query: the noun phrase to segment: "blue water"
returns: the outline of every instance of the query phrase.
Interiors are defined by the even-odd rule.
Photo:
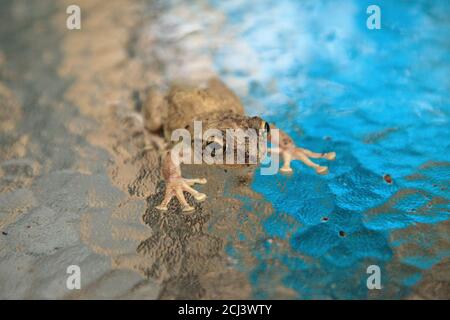
[[[268,237],[252,250],[255,261],[251,267],[241,265],[249,274],[255,298],[276,298],[282,292],[290,292],[293,298],[395,298],[406,297],[432,266],[450,255],[448,228],[438,227],[449,219],[450,145],[449,113],[450,107],[450,1],[375,1],[381,7],[381,30],[369,30],[366,26],[366,8],[374,1],[329,1],[260,0],[256,1],[211,1],[212,6],[226,16],[225,32],[234,34],[233,44],[219,47],[215,53],[215,66],[221,77],[241,95],[248,113],[261,115],[291,135],[297,144],[318,152],[333,150],[337,152],[337,160],[329,164],[330,175],[317,177],[314,171],[297,162],[293,164],[295,172],[292,176],[264,176],[256,173],[253,187],[275,210],[261,222]],[[381,267],[383,289],[375,293],[366,288],[367,268],[372,263]],[[230,245],[229,253],[239,259],[241,253]],[[390,184],[384,183],[383,174],[390,174],[394,182]],[[246,199],[249,207],[257,207],[250,199]]]

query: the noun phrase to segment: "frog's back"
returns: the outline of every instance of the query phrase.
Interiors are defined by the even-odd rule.
[[[218,79],[212,79],[207,82],[206,86],[202,87],[192,87],[175,85],[171,88],[167,97],[168,107],[167,119],[164,125],[164,130],[167,137],[174,130],[180,128],[185,128],[192,124],[194,120],[205,120],[206,115],[214,113],[223,113],[240,115],[244,115],[244,109],[238,97]]]

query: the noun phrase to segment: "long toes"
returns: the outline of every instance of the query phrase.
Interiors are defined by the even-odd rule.
[[[160,210],[161,211],[167,211],[168,209],[168,207],[163,205],[159,205],[155,207],[157,208],[156,209]]]
[[[280,168],[280,172],[285,174],[289,174],[293,172],[293,169],[291,168]]]
[[[206,194],[200,193],[194,195],[193,196],[195,199],[196,200],[200,202],[204,201],[207,197]]]
[[[183,179],[184,183],[185,183],[189,186],[192,186],[196,184],[206,184],[207,182],[208,181],[204,178],[199,178],[201,179]]]
[[[195,210],[195,209],[194,207],[189,205],[184,205],[182,211],[185,212],[191,212]]]
[[[324,158],[331,161],[334,160],[335,160],[336,156],[336,153],[334,152],[328,152],[330,153],[326,153]]]
[[[316,168],[316,173],[321,175],[325,175],[328,174],[328,167],[323,167],[321,166]]]

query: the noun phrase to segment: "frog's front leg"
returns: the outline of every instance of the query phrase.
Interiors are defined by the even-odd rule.
[[[182,177],[181,174],[180,164],[172,159],[170,151],[163,157],[162,170],[162,174],[166,184],[165,196],[161,204],[155,208],[164,211],[168,210],[168,204],[174,196],[177,198],[181,205],[184,212],[189,212],[194,210],[194,207],[190,205],[185,199],[184,192],[188,192],[198,201],[203,201],[206,199],[206,195],[197,191],[191,187],[195,184],[204,184],[207,182],[205,178],[197,179],[187,179]]]
[[[275,142],[278,146],[277,150],[281,155],[283,159],[283,166],[279,169],[283,173],[290,173],[293,171],[290,165],[292,160],[298,160],[302,161],[306,165],[315,169],[316,173],[324,175],[328,173],[328,167],[319,165],[310,160],[309,158],[314,158],[318,159],[321,158],[329,160],[334,160],[336,156],[336,152],[320,153],[316,153],[304,148],[296,147],[293,141],[285,132],[279,131],[279,140]]]
[[[317,153],[310,151],[310,150],[298,147],[298,152],[301,152],[310,158],[315,158],[317,159],[322,158],[330,161],[335,160],[336,154],[335,152],[321,153]]]
[[[293,151],[295,158],[301,161],[308,166],[314,168],[317,174],[321,174],[324,175],[328,173],[328,167],[326,166],[321,166],[317,164],[310,160],[308,154],[310,154],[319,155],[306,149],[299,148],[295,148]],[[321,155],[314,158],[322,158],[330,160],[334,160],[335,156],[335,152],[329,152],[331,153],[318,154]]]

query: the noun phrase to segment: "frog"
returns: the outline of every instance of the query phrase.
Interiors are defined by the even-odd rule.
[[[190,205],[186,199],[184,193],[190,193],[195,201],[201,202],[206,200],[207,195],[194,189],[195,184],[206,184],[207,180],[201,177],[193,178],[184,178],[181,171],[182,161],[174,161],[173,152],[175,145],[171,139],[172,133],[176,130],[181,128],[193,133],[195,121],[201,121],[204,130],[215,128],[224,132],[228,129],[252,129],[271,140],[271,147],[267,151],[281,156],[283,164],[279,171],[283,174],[290,174],[294,171],[291,166],[292,161],[299,160],[309,167],[313,168],[317,174],[324,175],[328,173],[328,167],[315,163],[311,159],[325,159],[331,161],[336,159],[336,153],[332,151],[320,153],[296,146],[294,140],[285,132],[258,116],[252,116],[246,115],[244,107],[238,96],[219,78],[213,77],[199,84],[185,83],[173,83],[165,92],[159,88],[151,88],[147,90],[145,100],[143,101],[141,115],[145,130],[160,136],[163,141],[161,151],[161,175],[165,182],[165,193],[162,201],[155,209],[162,211],[167,211],[169,202],[175,197],[179,202],[183,212],[191,212],[195,210],[194,206]],[[245,154],[248,160],[248,145],[235,143],[233,152]],[[202,141],[202,149],[212,142],[219,144],[225,152],[224,141]],[[258,166],[262,161],[246,162],[237,165]],[[278,135],[271,135],[274,129],[278,130]],[[221,164],[215,165],[230,166],[237,166],[234,164]]]

